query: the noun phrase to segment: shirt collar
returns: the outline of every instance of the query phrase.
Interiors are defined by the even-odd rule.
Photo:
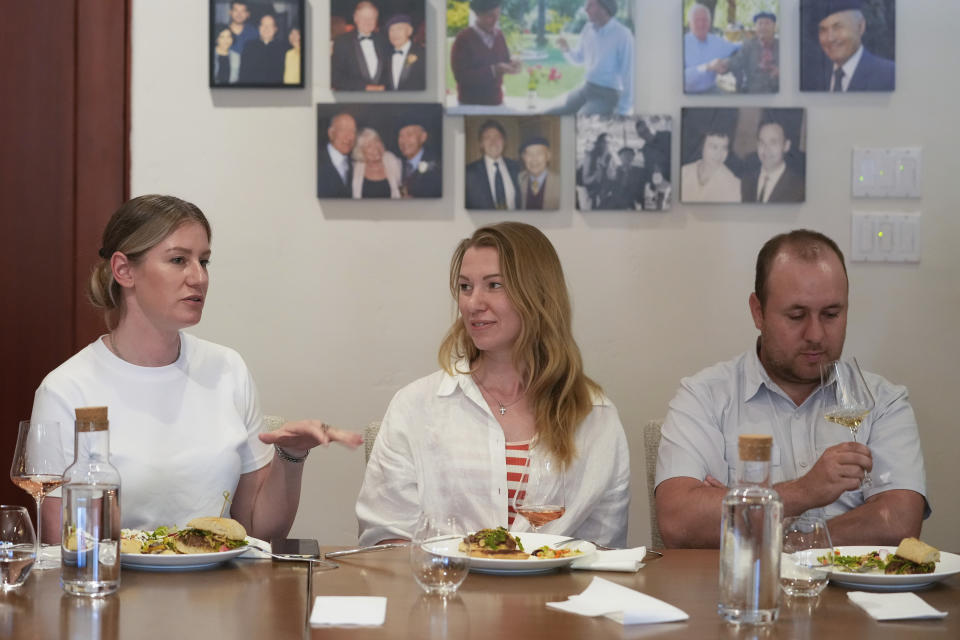
[[[412,158],[406,159],[406,162],[412,167],[416,168],[422,160],[424,152],[424,148],[421,148],[416,155]]]
[[[786,163],[782,162],[779,167],[772,172],[768,172],[761,167],[761,171],[758,184],[763,185],[763,178],[766,177],[769,181],[767,188],[768,191],[774,186],[785,171],[786,167]]]
[[[844,80],[849,81],[852,77],[860,60],[862,57],[864,50],[862,44],[858,49],[842,66],[844,73]],[[836,70],[836,65],[834,65],[834,70]]]
[[[769,375],[759,358],[760,337],[758,337],[755,348],[748,352],[744,366],[743,402],[745,403],[757,397],[763,387],[770,392],[779,395],[794,404],[790,397]],[[819,388],[813,391],[804,401],[804,405],[819,392]]]
[[[409,51],[411,47],[411,42],[409,39],[403,46],[398,49],[403,52],[403,57],[405,58]],[[398,50],[394,46],[394,51]]]

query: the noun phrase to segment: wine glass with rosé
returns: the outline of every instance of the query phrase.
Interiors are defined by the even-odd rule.
[[[59,422],[34,422],[27,420],[19,422],[19,430],[10,475],[12,482],[31,496],[36,502],[37,519],[36,526],[36,562],[34,568],[39,569],[59,568],[60,564],[58,559],[44,556],[41,537],[42,504],[46,495],[64,483],[63,473],[67,465],[62,445]]]
[[[821,365],[821,385],[824,390],[824,416],[826,420],[846,427],[850,430],[854,443],[861,423],[874,408],[875,402],[855,357],[849,360],[839,360]],[[872,487],[872,481],[869,473],[865,473],[860,487]]]
[[[514,510],[529,522],[533,531],[537,532],[544,525],[561,517],[565,512],[565,472],[562,464],[554,459],[549,452],[532,447],[529,451],[529,455],[514,498]]]

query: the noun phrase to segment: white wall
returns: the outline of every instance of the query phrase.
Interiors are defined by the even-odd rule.
[[[747,309],[756,252],[770,235],[797,227],[818,228],[849,248],[851,210],[923,211],[923,261],[918,265],[850,264],[851,305],[846,353],[858,355],[865,366],[909,387],[920,425],[934,515],[925,524],[924,537],[936,545],[959,550],[960,510],[954,489],[960,437],[952,395],[957,371],[960,266],[955,247],[960,225],[954,209],[957,81],[950,54],[960,3],[925,0],[898,3],[897,92],[889,94],[834,96],[798,93],[798,0],[782,0],[782,92],[774,97],[683,97],[680,68],[680,1],[636,0],[638,111],[673,114],[677,133],[680,106],[804,106],[809,112],[807,203],[796,206],[680,206],[667,213],[576,212],[571,193],[565,193],[560,212],[512,215],[543,227],[562,257],[575,306],[575,329],[590,375],[602,383],[620,410],[634,458],[630,543],[649,541],[641,427],[650,418],[662,416],[680,378],[751,346],[755,333]],[[301,90],[210,90],[207,86],[207,2],[135,0],[133,8],[132,193],[169,192],[197,203],[210,217],[214,230],[211,296],[196,334],[239,349],[257,377],[264,410],[290,418],[316,417],[349,429],[379,418],[398,387],[435,369],[437,345],[453,314],[445,285],[449,256],[457,240],[503,214],[467,212],[462,207],[463,121],[458,117],[445,118],[445,198],[380,204],[316,200],[315,102],[329,102],[327,2],[308,0],[308,87]],[[292,534],[345,544],[355,541],[354,501],[362,479],[362,453],[335,449],[316,451],[307,463],[301,509]],[[848,194],[852,146],[923,146],[924,198],[919,201],[852,201]],[[444,0],[427,0],[432,73],[426,96],[403,96],[396,100],[440,101],[443,68],[435,53],[444,23]],[[564,157],[573,158],[573,121],[563,122]],[[573,162],[564,162],[566,184],[573,184]],[[678,134],[674,137],[674,172],[677,176]]]

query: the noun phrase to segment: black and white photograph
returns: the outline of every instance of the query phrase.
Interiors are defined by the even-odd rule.
[[[803,108],[684,108],[682,112],[681,135],[681,203],[747,203],[768,204],[804,202],[805,198],[806,150],[806,114]]]
[[[470,209],[493,210],[555,210],[559,208],[561,197],[561,149],[560,116],[541,116],[489,117],[472,116],[465,118],[465,208]]]
[[[632,210],[665,211],[670,209],[672,192],[671,177],[671,152],[672,118],[667,115],[647,115],[631,117],[578,116],[576,122],[576,194],[577,208],[582,211],[599,210]]]
[[[305,60],[303,44],[306,40],[304,29],[304,0],[270,1],[256,0],[244,1],[210,0],[210,87],[277,88],[296,88],[304,86]]]
[[[801,30],[801,72],[800,87],[802,91],[841,93],[850,92],[890,92],[895,90],[895,37],[896,27],[895,0],[801,0],[800,10]]]
[[[782,27],[779,0],[732,0],[728,1],[682,0],[684,5],[683,46],[684,68],[684,91],[689,94],[723,94],[738,93],[761,94],[778,92],[780,75],[780,43],[779,34]]]
[[[426,89],[427,59],[425,0],[332,0],[330,4],[331,70],[331,89],[335,91],[422,91]]]
[[[442,106],[437,103],[376,103],[355,104],[317,104],[318,153],[317,192],[319,198],[363,199],[376,198],[390,199],[437,198],[442,197]]]

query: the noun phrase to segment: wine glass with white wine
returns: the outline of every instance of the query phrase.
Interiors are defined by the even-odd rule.
[[[529,522],[533,531],[537,531],[544,525],[561,517],[565,512],[565,476],[563,465],[555,460],[548,451],[538,451],[535,447],[530,449],[526,466],[522,474],[520,483],[514,497],[514,510]]]
[[[26,420],[20,422],[17,441],[10,473],[11,481],[35,499],[37,515],[36,524],[36,569],[60,568],[59,558],[44,556],[41,538],[41,517],[43,499],[49,493],[63,484],[63,473],[67,465],[62,445],[59,422],[33,422]]]
[[[875,406],[875,401],[866,383],[856,357],[849,360],[837,360],[821,366],[821,383],[824,395],[824,416],[826,420],[846,427],[850,430],[855,443],[859,428],[865,418]],[[872,481],[869,473],[865,473],[861,484],[861,488],[872,487]],[[827,387],[832,384],[832,388]]]

